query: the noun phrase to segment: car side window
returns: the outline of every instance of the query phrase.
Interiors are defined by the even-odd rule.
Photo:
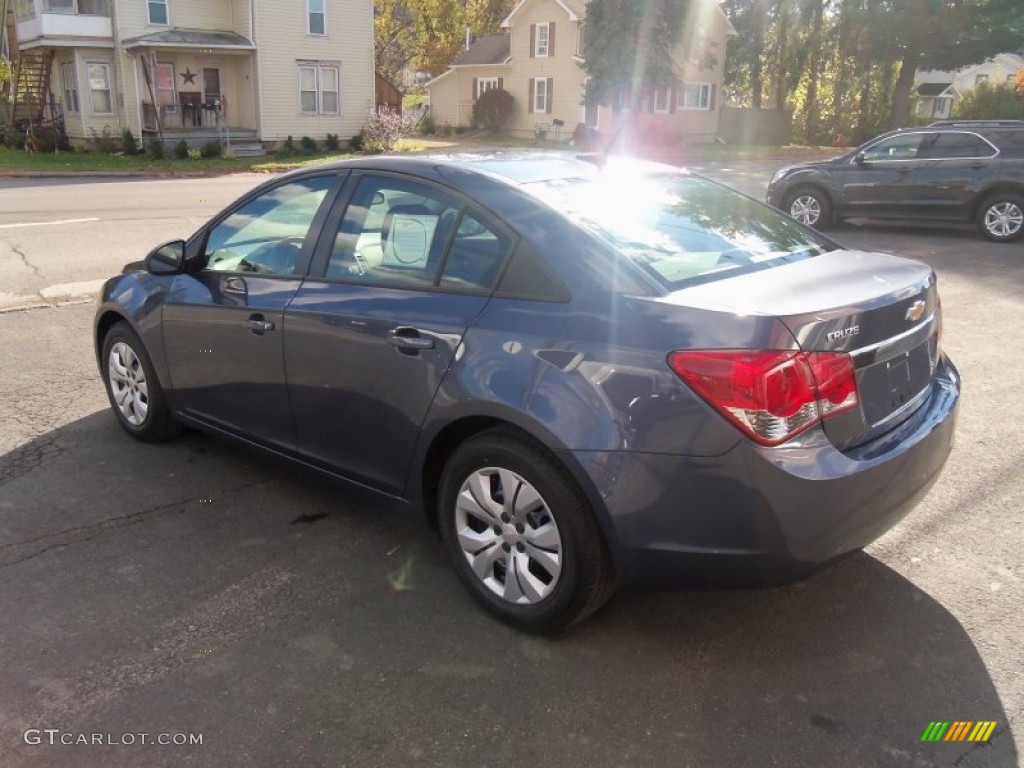
[[[211,229],[207,237],[204,253],[206,271],[254,273],[282,276],[295,274],[304,242],[314,219],[335,181],[335,176],[320,176],[283,184],[272,189],[245,204]]]
[[[386,177],[366,176],[360,180],[341,222],[328,263],[326,277],[365,284],[413,288],[441,286],[453,290],[490,290],[496,281],[509,239],[496,233],[455,198],[430,186],[411,181]]]
[[[995,150],[990,144],[980,137],[971,133],[960,133],[951,132],[937,134],[932,141],[925,140],[922,144],[918,156],[929,158],[942,159],[971,158],[986,158],[994,156]]]
[[[864,150],[863,154],[865,161],[908,160],[917,159],[918,148],[922,139],[922,134],[908,134],[893,136],[879,142]]]
[[[440,283],[441,287],[456,290],[491,291],[497,282],[510,245],[510,240],[487,226],[473,213],[465,211],[461,217],[446,257]]]

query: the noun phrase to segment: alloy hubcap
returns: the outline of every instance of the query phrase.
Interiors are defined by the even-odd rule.
[[[456,530],[460,547],[474,574],[492,592],[510,603],[521,604],[535,604],[548,596],[557,584],[563,561],[562,544],[558,528],[547,504],[534,487],[517,473],[504,468],[488,467],[473,472],[463,483],[459,492],[455,512]]]
[[[810,225],[816,224],[821,215],[821,207],[819,201],[813,196],[805,195],[794,199],[791,205],[790,212],[791,217],[803,224]]]
[[[149,405],[148,388],[144,370],[139,358],[132,348],[125,342],[116,342],[111,349],[108,361],[109,384],[111,392],[119,410],[127,422],[133,426],[141,426],[146,420]]]
[[[988,208],[985,215],[985,227],[988,232],[998,237],[1011,237],[1017,234],[1024,225],[1024,211],[1017,205],[1011,202],[1000,202]]]

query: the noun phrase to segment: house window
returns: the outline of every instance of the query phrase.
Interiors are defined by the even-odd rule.
[[[688,83],[683,85],[681,108],[685,109],[702,110],[709,110],[711,97],[711,85],[706,83]]]
[[[148,18],[149,23],[155,25],[169,25],[168,0],[147,0]]]
[[[535,38],[534,56],[540,58],[545,58],[549,56],[550,42],[550,23],[539,23],[536,25]]]
[[[308,34],[315,35],[321,36],[326,35],[325,10],[325,0],[307,0],[308,16]]]
[[[35,15],[35,5],[33,0],[15,0],[14,5],[15,16],[18,21],[22,20],[36,16]]]
[[[950,114],[950,108],[952,103],[952,99],[948,97],[938,97],[934,101],[932,117],[948,117]]]
[[[585,33],[585,28],[583,23],[579,23],[577,27],[576,44],[576,55],[580,57],[584,57]]]
[[[318,115],[336,115],[340,113],[340,67],[335,64],[313,63],[299,64],[299,79],[300,109],[303,114]]]
[[[61,78],[64,94],[64,102],[65,110],[69,112],[79,112],[80,108],[77,84],[77,80],[75,66],[73,62],[65,62],[60,65]]]
[[[478,81],[476,99],[483,95],[486,91],[499,88],[499,78],[480,78]]]
[[[975,76],[975,86],[979,85],[989,80],[989,76],[986,74],[979,74]]]
[[[534,80],[533,95],[533,111],[537,113],[544,113],[548,111],[549,103],[548,105],[549,78],[538,78]]]
[[[113,110],[110,83],[110,64],[91,62],[87,65],[91,110],[93,114],[112,114]]]
[[[654,90],[654,113],[668,114],[670,110],[671,94],[671,89],[667,88]]]

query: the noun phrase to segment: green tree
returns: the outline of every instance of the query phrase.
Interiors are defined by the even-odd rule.
[[[585,98],[589,104],[611,104],[622,94],[629,94],[634,109],[639,103],[645,88],[669,86],[677,80],[673,52],[680,41],[692,0],[591,0],[587,7],[587,16],[583,67],[588,76]]]
[[[966,92],[954,108],[953,117],[964,119],[1024,119],[1024,99],[1018,94],[1015,82],[995,83],[983,82],[971,90]]]

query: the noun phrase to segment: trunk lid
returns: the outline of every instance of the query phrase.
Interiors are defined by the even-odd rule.
[[[773,316],[786,325],[803,351],[847,352],[854,358],[860,406],[825,420],[824,429],[832,443],[842,449],[870,440],[907,419],[923,402],[939,355],[940,311],[934,271],[925,264],[879,253],[837,250],[806,260],[699,285],[673,293],[667,300],[674,303],[737,314]]]

